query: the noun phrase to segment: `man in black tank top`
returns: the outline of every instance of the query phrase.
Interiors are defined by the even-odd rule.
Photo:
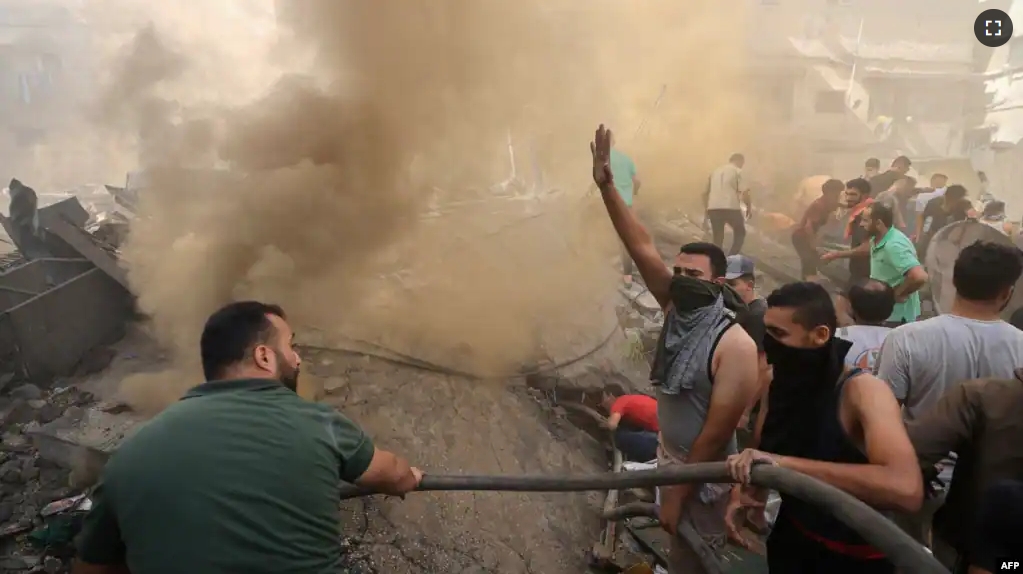
[[[887,384],[870,374],[844,367],[844,357],[852,344],[834,336],[837,320],[831,297],[823,287],[812,282],[790,283],[773,292],[767,299],[765,351],[774,373],[767,401],[760,450],[748,449],[729,458],[730,470],[738,482],[747,483],[753,463],[774,464],[812,476],[848,492],[876,508],[914,511],[921,506],[923,495],[922,477],[902,420],[899,405]],[[827,512],[784,494],[781,510],[767,544],[769,569],[774,574],[891,574],[895,566],[857,534]]]

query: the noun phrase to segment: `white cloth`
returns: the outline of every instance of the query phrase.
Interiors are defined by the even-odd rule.
[[[916,198],[916,212],[922,212],[930,200],[935,198],[944,196],[947,188],[939,188],[929,192],[923,192],[918,194]]]
[[[740,195],[745,189],[742,176],[742,170],[731,162],[716,169],[710,176],[710,189],[708,200],[707,209],[741,209]]]

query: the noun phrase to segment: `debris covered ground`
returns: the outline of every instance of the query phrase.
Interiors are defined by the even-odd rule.
[[[658,309],[639,285],[623,292],[616,311],[624,332],[597,354],[574,367],[524,379],[475,380],[326,348],[304,348],[304,372],[322,383],[321,400],[341,410],[368,430],[378,444],[406,455],[428,473],[515,474],[570,474],[605,472],[610,466],[602,431],[590,421],[560,406],[567,401],[595,405],[603,390],[645,390],[643,361],[659,330]],[[105,455],[142,420],[116,401],[119,381],[131,373],[159,370],[164,356],[129,313],[118,317],[127,336],[117,342],[98,342],[79,351],[72,367],[43,382],[13,362],[0,379],[0,572],[67,572],[72,551],[69,534],[86,507],[76,508],[82,499],[72,499],[67,510],[42,517],[45,505],[87,492]],[[339,542],[349,550],[351,572],[470,573],[535,573],[584,571],[602,525],[599,516],[604,494],[420,493],[403,501],[374,497],[343,503],[345,538]],[[655,562],[620,529],[619,563]],[[660,237],[667,258],[677,247],[676,237]],[[115,262],[108,238],[91,236]],[[0,274],[0,285],[18,269],[24,262],[14,263]],[[693,228],[675,225],[675,232],[693,240]],[[84,259],[102,271],[105,263],[92,253]],[[760,286],[769,290],[776,281],[765,275]]]

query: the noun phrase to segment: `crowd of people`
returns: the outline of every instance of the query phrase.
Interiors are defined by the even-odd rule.
[[[1021,559],[1023,499],[1023,332],[1000,319],[1023,272],[1023,254],[1014,247],[982,241],[962,249],[954,268],[955,303],[946,314],[920,321],[919,289],[927,279],[912,239],[898,226],[915,218],[901,182],[910,161],[898,157],[889,171],[847,182],[829,181],[792,235],[809,271],[822,221],[844,199],[850,206],[850,250],[840,253],[861,266],[837,301],[818,281],[786,283],[765,297],[758,296],[754,261],[740,253],[749,198],[741,183],[742,156],[737,154],[711,177],[708,215],[718,244],[729,224],[737,237],[730,257],[714,242],[683,244],[672,262],[665,264],[650,234],[629,208],[640,183],[633,162],[613,149],[611,132],[600,126],[592,143],[594,177],[614,229],[665,318],[651,370],[652,394],[604,398],[616,444],[633,459],[663,465],[725,461],[737,485],[688,484],[663,487],[659,494],[659,520],[671,537],[669,573],[706,573],[705,550],[721,551],[743,521],[754,530],[769,530],[766,561],[774,574],[866,574],[895,572],[894,564],[849,527],[816,506],[783,494],[779,516],[770,525],[756,508],[767,495],[749,485],[754,465],[771,464],[800,472],[837,487],[884,512],[957,573],[992,573],[1001,562]],[[362,429],[333,408],[305,400],[296,393],[301,364],[291,327],[282,308],[250,300],[228,304],[209,317],[201,335],[200,352],[205,380],[127,439],[107,463],[80,535],[75,574],[266,573],[346,572],[338,498],[343,481],[399,497],[418,488],[423,473],[396,454],[378,448]],[[961,196],[952,185],[925,205],[921,234],[955,215]],[[737,428],[752,427],[749,444],[738,447]],[[871,191],[888,181],[888,199]]]
[[[663,262],[649,233],[616,193],[616,174],[607,163],[611,143],[603,126],[595,134],[593,173],[613,225],[649,289],[666,314],[651,377],[655,390],[657,432],[660,463],[726,461],[739,485],[730,493],[702,484],[661,490],[660,519],[667,532],[676,533],[682,520],[702,535],[699,543],[718,550],[728,534],[741,543],[741,521],[759,516],[751,526],[760,531],[764,493],[747,486],[754,464],[774,464],[812,476],[852,494],[887,515],[954,572],[977,574],[998,570],[1001,562],[1023,558],[1023,534],[1005,532],[1023,516],[1023,331],[1001,319],[1023,272],[1023,252],[1007,243],[978,242],[961,250],[953,269],[954,305],[942,315],[921,320],[921,292],[929,278],[920,253],[938,230],[952,222],[976,216],[965,190],[938,173],[922,191],[908,175],[911,160],[900,156],[882,173],[878,160],[868,160],[864,176],[847,181],[827,180],[790,235],[801,261],[804,281],[783,285],[761,300],[756,295],[754,262],[739,253],[745,238],[743,203],[750,203],[739,153],[711,175],[705,198],[714,241],[685,244],[671,266]],[[785,494],[766,542],[771,573],[892,573],[896,567],[857,533],[821,509]],[[669,572],[704,572],[692,540],[675,535]],[[844,203],[846,249],[822,254],[819,231]],[[850,278],[839,294],[828,292],[818,274],[823,262],[848,258]],[[989,201],[990,224],[1008,234],[1003,205]],[[752,424],[752,443],[737,449],[734,430]],[[722,248],[724,225],[732,225],[735,239],[728,256]]]

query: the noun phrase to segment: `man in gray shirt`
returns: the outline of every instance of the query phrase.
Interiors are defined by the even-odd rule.
[[[1023,365],[1023,332],[1002,320],[1000,315],[1012,297],[1015,286],[1023,271],[1023,256],[1017,248],[992,242],[978,241],[962,250],[954,264],[953,279],[956,295],[950,313],[895,328],[885,339],[878,361],[878,377],[888,383],[904,406],[903,415],[907,421],[914,421],[933,407],[942,395],[955,386],[969,380],[985,378],[1012,379],[1015,370]],[[896,522],[908,533],[921,542],[927,540],[932,516],[944,499],[939,496],[925,501],[921,511],[913,515],[896,515]],[[941,479],[950,478],[953,465],[949,462],[942,466]]]
[[[619,195],[610,165],[611,133],[601,124],[591,145],[594,177],[612,224],[651,292],[666,314],[651,376],[658,389],[658,423],[661,431],[658,465],[720,461],[735,451],[735,429],[744,411],[757,395],[756,344],[734,317],[735,313],[725,306],[725,299],[739,298],[730,288],[722,286],[727,269],[726,256],[719,246],[706,243],[693,243],[683,246],[674,261],[674,271],[662,259],[651,236]],[[724,547],[726,536],[724,513],[728,501],[727,490],[705,485],[686,484],[660,488],[659,517],[663,528],[672,534],[667,567],[670,574],[700,574],[710,571],[703,562],[702,551],[716,552]]]
[[[1023,365],[1023,333],[1001,319],[1000,315],[1011,298],[1016,284],[1023,272],[1023,257],[1016,247],[979,241],[962,250],[954,264],[953,283],[957,293],[949,313],[896,328],[885,339],[878,362],[878,376],[889,383],[898,399],[903,402],[905,420],[914,420],[922,412],[932,407],[951,386],[967,380],[981,378],[1011,379],[1015,370]]]

